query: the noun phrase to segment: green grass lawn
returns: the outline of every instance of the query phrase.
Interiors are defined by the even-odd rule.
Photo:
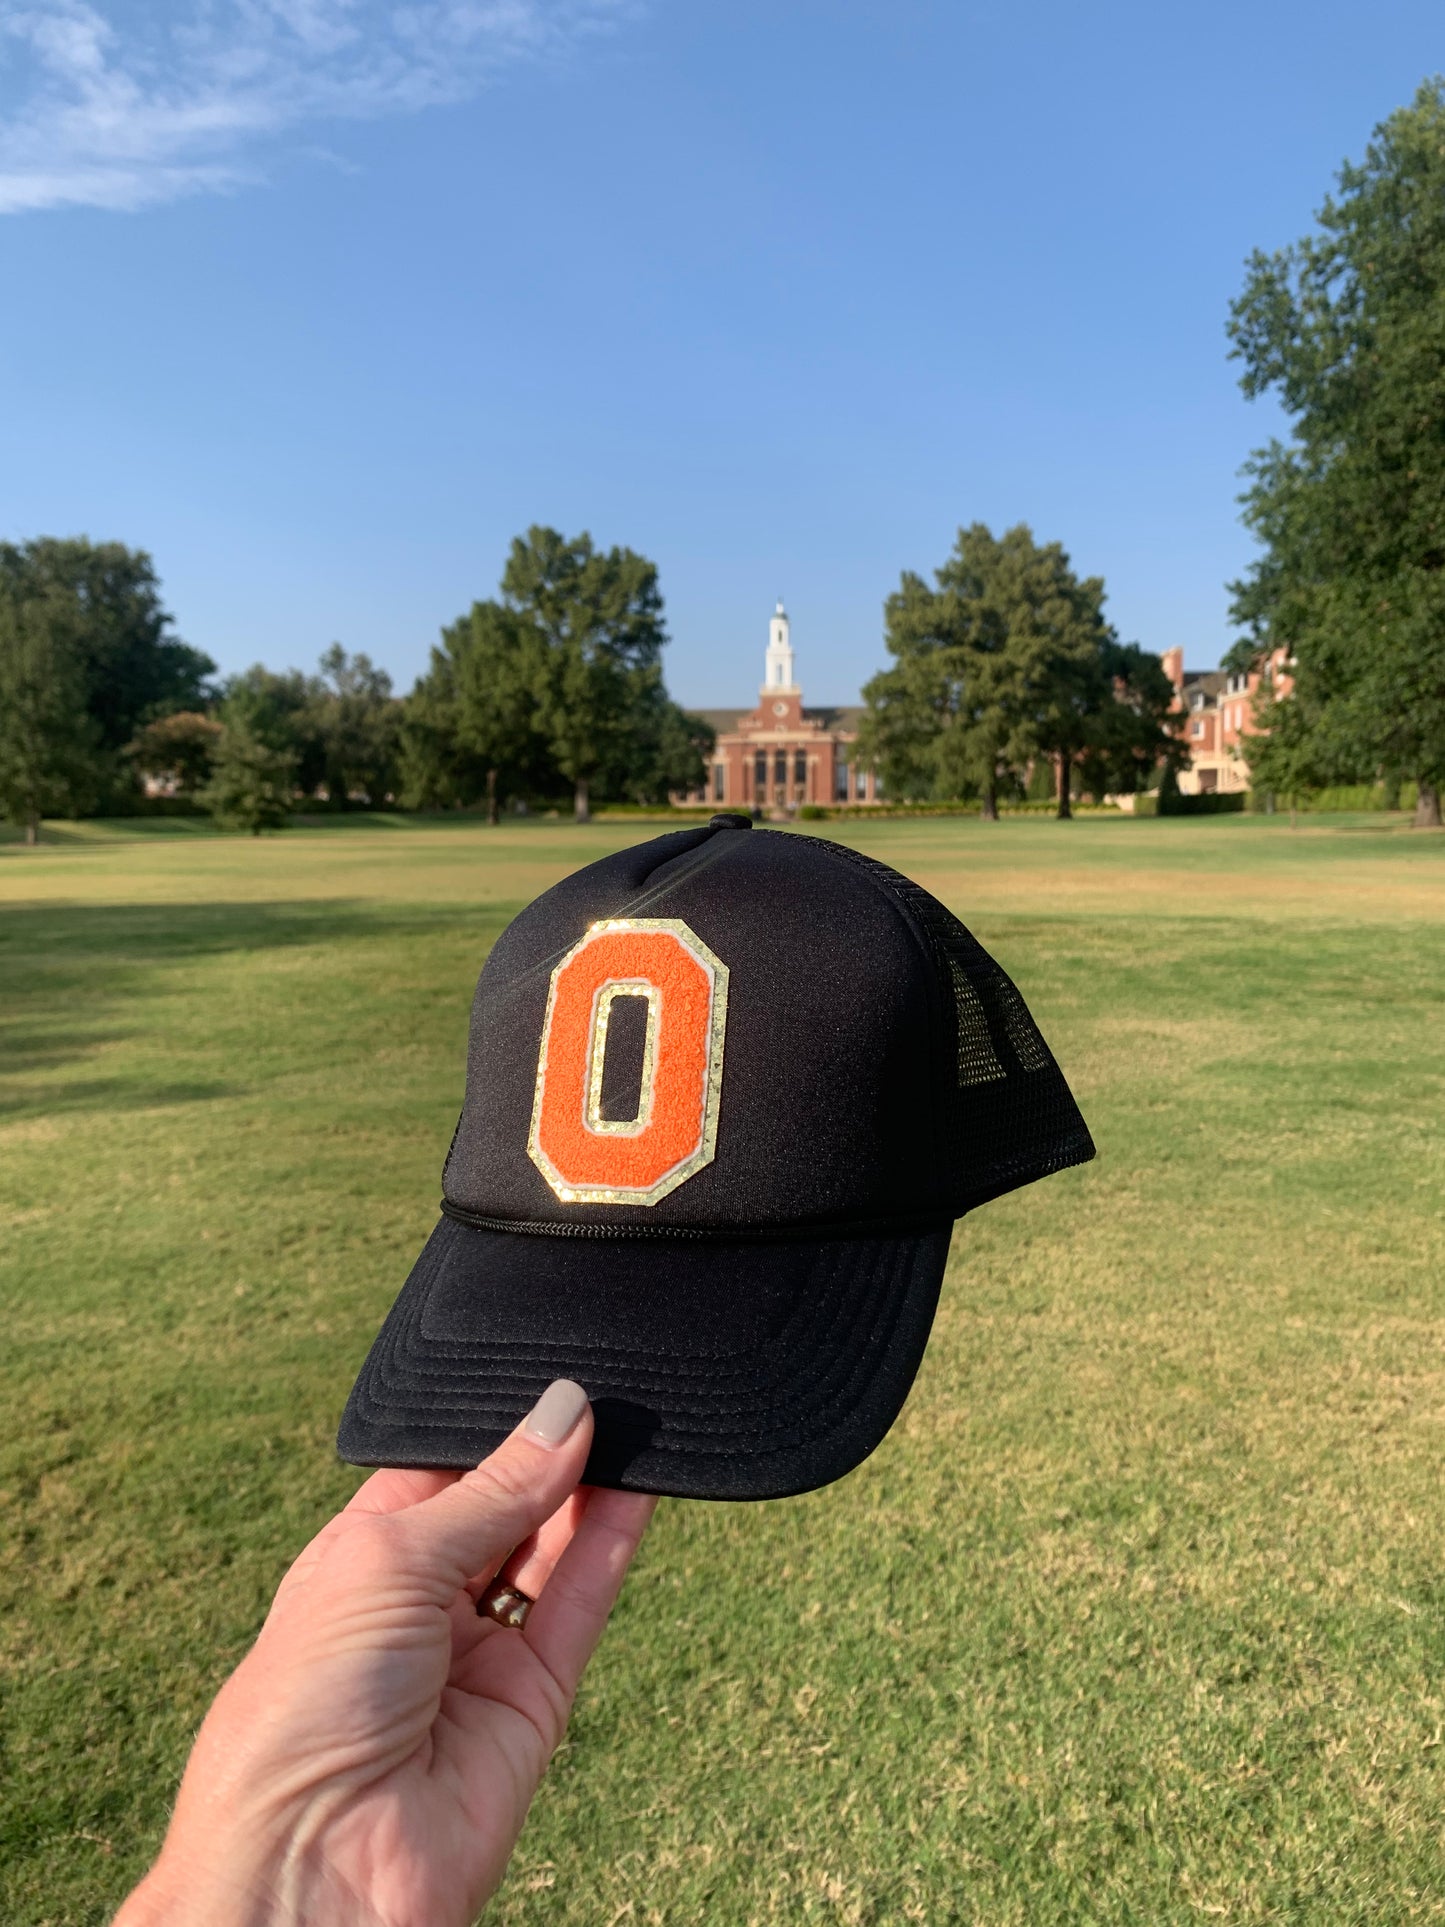
[[[1329,820],[939,821],[820,826],[911,872],[958,911],[1017,979],[1075,1086],[1101,1150],[1097,1162],[989,1206],[959,1226],[934,1341],[904,1416],[870,1462],[832,1490],[760,1507],[664,1504],[489,1923],[977,1924],[1445,1921],[1445,1229],[1444,841],[1378,816]],[[0,849],[0,1919],[9,1927],[101,1923],[149,1859],[197,1717],[254,1632],[283,1564],[356,1483],[331,1444],[350,1379],[434,1218],[441,1164],[460,1100],[467,1010],[479,963],[502,925],[542,887],[649,826],[370,822],[252,841],[161,825],[76,826],[39,850]]]

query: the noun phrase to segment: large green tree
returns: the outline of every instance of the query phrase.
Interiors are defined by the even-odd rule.
[[[935,586],[908,572],[885,606],[886,643],[895,661],[863,690],[868,707],[860,733],[859,754],[878,763],[891,794],[946,799],[978,798],[984,817],[995,817],[1000,791],[1020,788],[1025,770],[1042,758],[1054,765],[1059,814],[1070,814],[1072,776],[1077,767],[1091,785],[1133,790],[1145,780],[1169,742],[1163,719],[1173,693],[1160,666],[1135,645],[1121,645],[1103,615],[1104,588],[1101,578],[1078,579],[1059,543],[1039,544],[1022,523],[996,538],[984,524],[960,529],[953,553],[935,573]]]
[[[593,789],[624,793],[637,763],[639,744],[656,733],[659,708],[666,700],[659,671],[666,634],[656,565],[627,548],[599,550],[587,532],[570,539],[551,529],[535,525],[513,542],[501,583],[502,603],[532,628],[542,647],[536,716],[556,768],[572,788],[577,821],[588,820]]]
[[[24,826],[28,843],[37,843],[41,818],[48,814],[80,815],[94,807],[114,769],[94,720],[85,707],[86,671],[73,600],[54,588],[26,584],[23,591],[0,575],[0,807],[8,819]]]
[[[85,538],[43,538],[21,543],[0,543],[0,588],[21,601],[37,601],[66,612],[78,710],[89,721],[85,731],[109,760],[103,787],[114,794],[133,783],[132,767],[121,755],[143,725],[174,710],[202,710],[209,696],[206,679],[216,668],[209,658],[172,635],[150,555],[115,542],[94,543]]]
[[[578,820],[585,821],[596,796],[655,801],[702,783],[713,734],[705,722],[681,710],[666,694],[660,659],[666,639],[656,566],[627,548],[597,549],[587,533],[570,539],[549,528],[533,527],[512,543],[497,599],[480,601],[447,629],[405,706],[401,754],[402,795],[414,807],[449,807],[487,799],[492,821],[507,798],[542,800],[571,794]]]
[[[424,808],[465,806],[487,798],[489,819],[495,823],[504,800],[557,795],[562,781],[553,763],[540,712],[546,651],[535,627],[515,610],[491,600],[474,603],[470,612],[442,630],[440,645],[432,648],[429,668],[406,701],[401,750],[402,795],[410,806]]]
[[[1017,776],[1016,714],[1010,702],[1003,662],[1007,638],[1006,622],[991,591],[1000,545],[982,524],[960,530],[953,554],[936,573],[933,589],[915,572],[906,572],[885,605],[885,641],[895,663],[875,676],[863,690],[867,711],[861,724],[858,755],[881,769],[887,791],[898,796],[937,799],[979,798],[984,816],[996,817],[999,784]]]
[[[1235,590],[1234,613],[1247,632],[1229,660],[1235,666],[1268,661],[1281,648],[1292,658],[1296,705],[1274,758],[1281,768],[1256,780],[1348,780],[1406,776],[1418,782],[1418,822],[1438,825],[1445,774],[1445,83],[1435,79],[1377,128],[1360,165],[1344,165],[1310,235],[1276,254],[1255,253],[1228,329],[1246,396],[1272,393],[1292,423],[1288,440],[1270,442],[1249,463],[1244,518],[1263,546],[1259,561]]]

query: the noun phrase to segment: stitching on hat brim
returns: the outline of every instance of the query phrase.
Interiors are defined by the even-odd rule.
[[[721,1360],[697,1353],[691,1367],[678,1354],[660,1373],[643,1357],[618,1352],[604,1362],[591,1341],[513,1350],[502,1360],[484,1344],[460,1349],[488,1356],[486,1371],[459,1370],[458,1347],[417,1353],[414,1339],[450,1239],[439,1225],[443,1250],[421,1260],[389,1317],[353,1392],[354,1417],[362,1427],[403,1427],[411,1435],[453,1436],[459,1431],[511,1426],[539,1385],[566,1368],[587,1379],[595,1400],[645,1401],[666,1429],[666,1437],[651,1429],[641,1457],[703,1464],[743,1452],[761,1466],[820,1449],[832,1435],[858,1431],[867,1389],[888,1365],[900,1324],[922,1293],[927,1302],[920,1356],[948,1249],[925,1255],[923,1239],[898,1239],[882,1272],[860,1273],[851,1291],[826,1293],[826,1321],[816,1325],[803,1316],[786,1321],[794,1342],[782,1346],[782,1331],[769,1336],[765,1349],[792,1356],[796,1364],[740,1400],[736,1385],[709,1396],[702,1384],[717,1382]],[[873,1411],[851,1465],[866,1456],[891,1423],[911,1381],[881,1420]],[[859,1293],[873,1300],[867,1325],[838,1330],[850,1314],[857,1320]],[[612,1419],[611,1432],[641,1431]]]

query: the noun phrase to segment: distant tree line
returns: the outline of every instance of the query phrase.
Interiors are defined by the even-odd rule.
[[[399,700],[385,671],[334,643],[313,675],[255,667],[219,683],[211,659],[173,636],[149,555],[118,544],[48,538],[0,546],[0,811],[35,840],[42,816],[126,812],[148,787],[204,806],[224,825],[256,832],[281,826],[301,800],[338,809],[394,803],[430,809],[486,804],[493,821],[504,807],[570,803],[583,821],[595,799],[658,802],[701,781],[713,733],[668,698],[660,666],[666,635],[656,566],[633,552],[535,527],[512,545],[497,599],[480,602],[446,629],[412,695]]]
[[[889,795],[918,800],[977,800],[983,817],[995,818],[1002,799],[1053,794],[1060,817],[1070,816],[1074,794],[1134,793],[1176,767],[1185,754],[1168,718],[1176,694],[1157,657],[1135,644],[1121,642],[1105,617],[1103,580],[1077,577],[1058,543],[1040,544],[1022,523],[996,538],[982,523],[960,530],[952,553],[929,583],[908,571],[885,605],[885,640],[894,662],[867,683],[858,754],[881,770]]]

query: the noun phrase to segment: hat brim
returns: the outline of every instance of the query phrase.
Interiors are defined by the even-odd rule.
[[[827,1484],[859,1465],[882,1440],[904,1403],[929,1336],[948,1251],[951,1225],[894,1237],[740,1243],[698,1239],[558,1237],[475,1228],[444,1217],[431,1236],[379,1334],[351,1393],[340,1427],[338,1450],[351,1463],[444,1468],[472,1466],[502,1441],[553,1378],[575,1378],[592,1399],[597,1431],[584,1479],[603,1486],[691,1498],[756,1499],[785,1496]]]

